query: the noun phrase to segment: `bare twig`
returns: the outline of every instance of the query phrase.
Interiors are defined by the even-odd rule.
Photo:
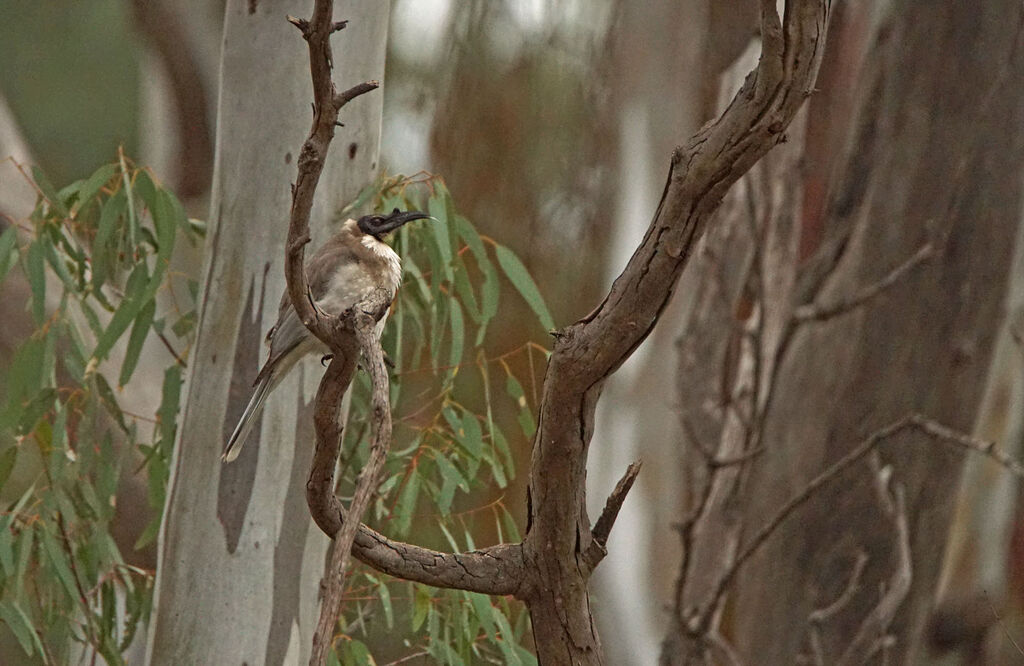
[[[895,285],[914,268],[935,256],[936,252],[936,245],[934,241],[929,241],[924,244],[910,257],[891,271],[881,279],[862,288],[847,298],[831,304],[810,303],[797,307],[792,315],[797,323],[812,321],[825,321],[847,313],[859,307]]]
[[[592,542],[583,555],[584,564],[591,572],[607,554],[607,542],[612,528],[623,503],[635,480],[640,470],[642,462],[638,460],[630,464],[626,471],[609,496],[601,515],[592,531]]]
[[[859,589],[860,580],[869,558],[864,551],[858,551],[849,580],[845,588],[838,598],[828,605],[812,612],[808,617],[808,621],[814,625],[822,624],[830,619],[837,613],[846,607]]]
[[[422,657],[429,656],[429,651],[425,650],[421,650],[384,664],[384,666],[396,666],[413,660]]]
[[[987,591],[984,591],[984,597],[990,608],[995,619],[1003,630],[1004,634],[1013,647],[1019,654],[1024,655],[1024,651],[1011,634],[1003,619],[1000,615]]]
[[[743,661],[733,646],[716,630],[708,631],[706,636],[709,646],[713,651],[717,651],[722,658],[715,663],[720,663],[726,666],[743,666]]]
[[[887,651],[892,640],[888,632],[897,611],[909,592],[912,581],[912,558],[903,487],[897,483],[890,491],[888,484],[888,473],[876,462],[874,476],[880,504],[896,529],[897,565],[879,602],[862,622],[855,636],[837,663],[840,666],[852,666],[867,663],[879,651]]]
[[[689,440],[700,453],[707,468],[711,470],[742,464],[764,452],[764,446],[758,446],[746,451],[733,455],[726,456],[715,454],[698,436],[690,419],[684,416],[681,421]],[[733,412],[743,426],[746,432],[750,431],[748,424],[744,419],[740,411],[736,408]]]

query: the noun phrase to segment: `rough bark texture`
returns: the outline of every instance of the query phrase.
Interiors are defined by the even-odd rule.
[[[337,445],[342,438],[338,426],[343,394],[351,382],[354,365],[360,351],[363,365],[371,376],[372,390],[371,411],[372,433],[369,459],[359,474],[355,492],[341,528],[334,536],[335,542],[327,572],[320,617],[314,636],[310,666],[320,666],[325,663],[333,643],[334,632],[339,620],[345,579],[351,559],[352,546],[363,516],[377,488],[391,442],[392,428],[389,400],[389,381],[382,348],[375,331],[377,319],[390,304],[388,295],[381,290],[375,295],[376,303],[360,303],[352,317],[357,349],[347,349],[347,358],[340,361],[342,377],[333,377],[334,361],[322,381],[316,398],[314,421],[318,435],[314,458],[320,457],[321,448],[325,448],[324,434],[332,434],[329,470],[337,466]],[[332,348],[336,359],[341,347],[336,341]],[[334,482],[326,488],[333,499]],[[311,477],[318,471],[315,461]],[[307,494],[311,485],[307,481]]]
[[[279,0],[230,0],[226,10],[214,182],[200,321],[186,390],[188,396],[179,433],[160,548],[155,610],[150,629],[149,663],[294,663],[308,656],[328,540],[311,525],[302,495],[314,440],[307,405],[311,378],[298,371],[282,383],[267,406],[262,433],[255,433],[238,462],[221,465],[217,455],[246,401],[259,364],[262,334],[273,323],[283,286],[281,263],[297,148],[309,127],[310,85],[304,46],[284,17],[304,9]],[[324,239],[334,212],[376,174],[381,112],[381,97],[362,98],[345,109],[345,142],[357,146],[329,164],[313,215],[315,239]],[[359,26],[335,60],[336,68],[355,81],[372,78],[382,72],[389,5],[360,0],[340,3],[338,13]]]
[[[747,663],[855,663],[887,657],[889,663],[921,663],[920,639],[933,599],[962,456],[945,447],[926,428],[891,428],[911,413],[921,413],[957,430],[972,430],[997,329],[1002,317],[1006,280],[1020,214],[1024,95],[1015,83],[1023,75],[1019,3],[1004,1],[983,6],[963,0],[926,6],[908,1],[892,3],[860,83],[846,152],[832,171],[832,188],[818,228],[808,229],[816,242],[802,245],[809,256],[792,288],[775,296],[760,287],[734,317],[740,323],[772,311],[793,318],[790,331],[756,361],[779,369],[762,376],[763,415],[748,422],[761,445],[741,466],[744,479],[721,518],[706,527],[709,535],[734,528],[747,542],[824,469],[847,456],[872,433],[885,433],[878,461],[866,457],[829,482],[816,485],[805,506],[783,523],[741,569],[719,633],[693,632],[689,596],[700,575],[684,570],[674,631],[665,645],[664,663],[684,663],[695,654],[679,648],[688,642],[721,660],[732,654]],[[724,386],[736,387],[743,373],[722,359]],[[820,85],[850,85],[850,80],[824,81]],[[738,326],[731,320],[721,336]]]

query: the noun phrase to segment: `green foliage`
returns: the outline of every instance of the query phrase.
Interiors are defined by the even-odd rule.
[[[177,291],[169,267],[176,242],[195,239],[203,226],[187,219],[175,197],[123,156],[84,179],[59,190],[37,169],[30,176],[40,195],[29,220],[0,234],[0,288],[20,279],[29,295],[25,316],[35,328],[14,353],[0,380],[0,498],[8,508],[0,517],[0,618],[28,656],[45,663],[63,663],[94,654],[115,665],[151,611],[153,573],[128,564],[134,551],[152,545],[159,532],[180,405],[183,367],[195,323],[197,284],[190,280]],[[383,342],[396,366],[392,390],[396,442],[369,519],[389,535],[456,551],[475,549],[474,538],[518,541],[519,527],[500,494],[516,476],[515,445],[522,452],[534,432],[535,370],[548,353],[533,341],[491,358],[483,346],[504,294],[523,298],[538,318],[537,335],[554,325],[536,285],[514,252],[479,233],[457,210],[442,181],[434,178],[382,177],[352,205],[362,208],[427,210],[437,219],[403,227],[395,242],[407,274]],[[406,655],[419,654],[447,664],[537,662],[525,647],[529,616],[517,601],[405,583],[359,567],[348,580],[349,594],[332,664],[375,664],[372,652],[401,632]],[[135,544],[117,546],[111,534],[119,482],[129,474],[145,474],[151,519]],[[121,400],[140,380],[135,371],[155,344],[164,365],[160,404],[152,417],[126,413]],[[357,470],[366,458],[368,378],[359,374],[354,393],[353,423],[346,429],[345,462]]]
[[[36,329],[18,346],[0,381],[0,496],[7,508],[0,519],[0,617],[29,657],[45,663],[69,663],[79,654],[97,654],[110,664],[124,663],[122,655],[151,608],[152,573],[130,565],[111,533],[121,475],[147,472],[153,518],[144,538],[155,536],[159,526],[180,398],[181,369],[169,355],[161,405],[153,420],[125,413],[118,397],[131,386],[144,344],[161,330],[169,312],[161,312],[155,297],[169,285],[168,267],[179,234],[192,238],[197,234],[175,197],[121,155],[118,161],[101,167],[89,177],[57,190],[38,168],[30,175],[39,197],[29,219],[0,234],[0,287],[13,290],[16,279],[27,283],[29,297],[26,308]],[[178,344],[189,342],[190,326],[176,327]],[[119,364],[110,357],[118,349]],[[188,314],[172,319],[191,321]]]
[[[405,280],[387,327],[383,343],[393,362],[392,403],[395,436],[385,478],[368,520],[390,536],[457,552],[475,549],[474,534],[491,542],[519,540],[519,528],[500,494],[515,476],[516,465],[509,441],[515,441],[524,451],[535,429],[532,410],[522,386],[534,386],[533,366],[546,360],[547,351],[532,341],[496,357],[488,357],[483,343],[499,312],[502,291],[525,300],[537,317],[537,332],[555,327],[539,291],[518,257],[510,249],[482,235],[458,212],[444,183],[432,176],[409,179],[399,176],[383,179],[355,202],[383,211],[395,208],[426,210],[436,219],[402,227],[394,244],[404,260]],[[382,643],[394,625],[405,629],[405,656],[421,654],[444,664],[498,663],[535,664],[536,660],[524,646],[529,615],[519,602],[393,580],[358,567],[348,581],[349,595],[360,602],[345,605],[344,638],[337,643],[339,663],[369,663],[359,651]],[[368,379],[358,375],[345,448],[354,468],[362,465],[366,455]]]

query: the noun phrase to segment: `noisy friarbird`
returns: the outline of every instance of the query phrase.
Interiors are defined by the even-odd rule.
[[[314,302],[321,311],[329,315],[337,315],[363,301],[377,289],[383,289],[391,302],[397,293],[402,275],[400,257],[383,241],[383,237],[411,221],[431,217],[421,212],[396,210],[386,215],[375,214],[346,220],[339,231],[314,253],[307,264],[307,279]],[[286,291],[280,303],[278,319],[267,335],[266,341],[270,348],[269,356],[256,378],[253,394],[224,449],[221,460],[228,462],[235,460],[260,416],[267,397],[301,358],[311,354],[326,355],[330,350],[304,326],[298,317]],[[387,315],[386,311],[377,322],[376,333],[380,336]]]

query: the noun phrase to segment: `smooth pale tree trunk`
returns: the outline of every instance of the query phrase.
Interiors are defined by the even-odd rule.
[[[274,321],[284,285],[282,267],[290,197],[289,184],[294,178],[297,152],[309,130],[311,93],[307,47],[296,29],[285,21],[286,15],[308,16],[313,3],[260,0],[230,0],[225,17],[213,189],[197,341],[193,351],[160,544],[155,603],[147,662],[154,664],[289,664],[306,662],[317,614],[319,588],[328,541],[311,522],[303,493],[314,441],[309,405],[321,369],[311,360],[282,383],[266,406],[263,421],[235,463],[222,466],[219,452],[246,402],[262,357],[262,336]],[[312,222],[315,246],[329,232],[328,221],[376,174],[382,97],[379,93],[362,97],[346,107],[321,184]],[[339,88],[383,76],[389,5],[371,0],[336,2],[334,20],[350,20],[349,27],[335,36],[334,77]]]
[[[930,241],[936,243],[934,256],[904,273],[879,294],[843,315],[801,324],[781,355],[764,354],[762,370],[778,363],[778,376],[762,385],[765,412],[756,453],[732,467],[740,480],[717,523],[706,525],[703,534],[715,535],[738,526],[738,540],[744,543],[815,477],[864,438],[914,412],[962,431],[971,431],[978,416],[1004,304],[1020,216],[1024,94],[1015,83],[1024,73],[1019,30],[1021,6],[1008,0],[981,4],[963,1],[944,3],[891,2],[859,81],[829,78],[826,66],[817,87],[857,86],[847,148],[829,162],[831,181],[816,238],[791,287],[734,310],[739,324],[755,316],[776,317],[803,303],[838,304],[883,279]],[[742,663],[924,663],[922,636],[935,595],[964,455],[918,433],[906,432],[879,447],[880,468],[863,461],[819,489],[764,544],[733,581],[715,640],[731,643]],[[716,584],[715,572],[695,566],[684,578],[674,627],[663,654],[663,663],[687,663],[679,646],[686,642],[687,594]],[[745,369],[728,366],[729,354],[715,380],[730,385]],[[764,285],[771,285],[793,265],[763,272]],[[910,556],[901,553],[901,514]],[[808,218],[797,219],[806,238]],[[743,267],[723,266],[723,275]],[[808,151],[815,138],[808,129]]]

